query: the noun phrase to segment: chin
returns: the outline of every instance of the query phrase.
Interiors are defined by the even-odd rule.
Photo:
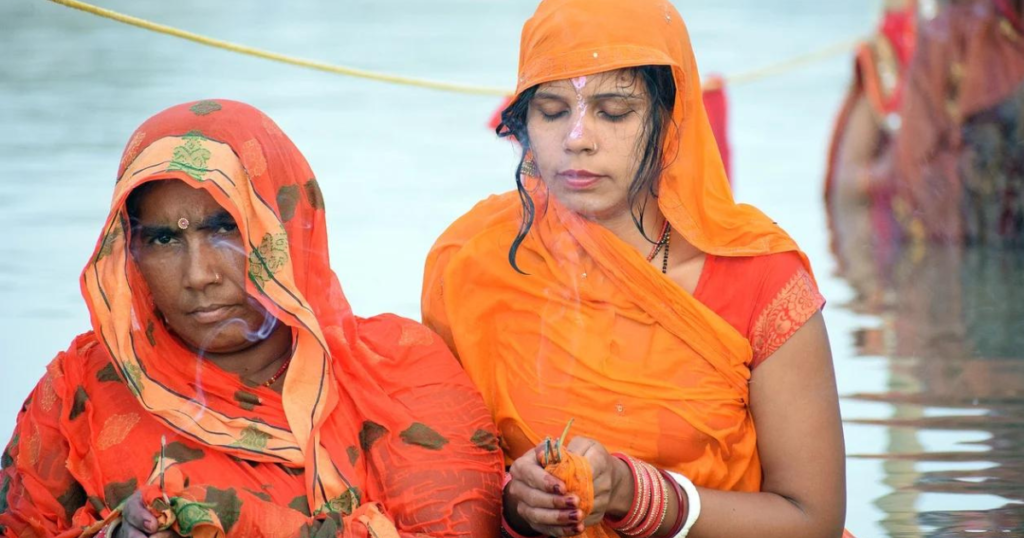
[[[252,333],[232,323],[229,327],[219,328],[204,328],[178,333],[180,338],[191,347],[202,353],[220,354],[238,351],[251,346],[256,337],[249,338]]]
[[[214,336],[207,341],[205,345],[196,345],[196,348],[203,352],[214,354],[220,354],[236,352],[251,346],[252,342],[244,337],[244,335],[221,335]]]
[[[599,219],[614,213],[614,209],[620,205],[610,201],[607,196],[602,196],[601,193],[593,191],[565,191],[560,189],[555,194],[560,203],[568,209],[576,213],[585,218],[595,218]]]

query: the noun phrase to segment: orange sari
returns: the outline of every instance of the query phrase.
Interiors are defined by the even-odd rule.
[[[59,354],[26,403],[3,461],[0,527],[4,536],[89,536],[117,517],[120,504],[135,491],[179,534],[198,536],[282,537],[309,536],[497,536],[501,463],[494,429],[478,393],[439,338],[421,325],[389,314],[364,320],[353,315],[329,263],[323,200],[316,179],[303,157],[272,120],[248,105],[220,100],[179,105],[154,116],[137,130],[124,152],[109,216],[94,253],[82,273],[81,286],[92,317],[93,331],[79,337],[66,353]],[[242,236],[247,260],[247,292],[292,330],[294,351],[281,394],[264,387],[249,386],[183,346],[161,323],[127,246],[131,239],[124,206],[130,192],[147,181],[175,179],[206,190],[232,215]]]
[[[698,485],[715,489],[754,492],[761,488],[761,470],[747,388],[754,356],[750,341],[727,321],[669,279],[609,231],[567,210],[545,192],[543,183],[536,176],[527,182],[538,209],[536,222],[518,251],[518,264],[528,275],[518,274],[509,264],[508,251],[521,223],[520,203],[515,192],[487,199],[453,224],[439,239],[427,259],[422,301],[424,321],[445,338],[481,391],[499,427],[507,462],[531,449],[546,436],[558,434],[571,416],[575,419],[573,433],[598,439],[611,451],[623,452],[665,469],[681,472]],[[807,286],[815,288],[807,260],[790,237],[756,208],[735,204],[703,103],[697,67],[684,22],[668,1],[655,0],[550,0],[543,2],[523,30],[517,94],[537,84],[634,66],[665,65],[672,68],[676,85],[674,125],[664,141],[670,161],[658,187],[658,207],[680,234],[702,251],[722,258],[753,257],[788,252],[805,273]],[[757,277],[737,284],[754,293]]]

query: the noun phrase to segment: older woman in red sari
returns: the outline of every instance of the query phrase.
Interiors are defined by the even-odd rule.
[[[220,100],[177,105],[153,117],[137,130],[124,151],[108,219],[80,280],[93,326],[53,360],[21,412],[0,473],[0,534],[8,537],[171,536],[271,538],[316,537],[485,537],[497,534],[501,464],[494,431],[481,398],[441,340],[422,325],[389,314],[367,319],[354,316],[329,265],[324,203],[314,175],[298,150],[271,119],[246,104]]]

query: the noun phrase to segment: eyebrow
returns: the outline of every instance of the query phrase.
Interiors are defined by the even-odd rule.
[[[612,92],[607,92],[594,95],[588,98],[589,101],[599,101],[615,99],[620,99],[628,101],[641,101],[642,97],[632,94]],[[533,98],[537,99],[555,100],[564,103],[570,102],[566,97],[553,93],[544,91],[545,92],[537,92]]]
[[[182,230],[168,226],[160,226],[162,225],[152,226],[140,225],[136,227],[139,237],[143,239],[147,239],[155,237],[168,235],[174,238],[177,238],[181,236]]]
[[[196,229],[204,231],[215,230],[225,225],[232,225],[236,224],[234,219],[226,210],[222,210],[208,217],[199,223]]]
[[[235,221],[231,215],[226,211],[222,210],[206,218],[195,226],[195,230],[204,231],[215,230],[225,225],[234,225]],[[146,238],[163,235],[169,235],[175,238],[180,237],[184,231],[176,226],[156,225],[153,226],[141,225],[137,227],[141,237]]]

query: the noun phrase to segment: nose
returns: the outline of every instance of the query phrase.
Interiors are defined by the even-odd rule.
[[[184,274],[184,286],[194,290],[201,291],[214,284],[220,284],[223,272],[218,269],[224,257],[217,247],[212,242],[196,238],[188,242]]]
[[[579,107],[574,112],[570,126],[563,140],[563,148],[568,153],[592,153],[596,151],[597,147],[595,136],[591,124],[591,119],[586,107]]]

